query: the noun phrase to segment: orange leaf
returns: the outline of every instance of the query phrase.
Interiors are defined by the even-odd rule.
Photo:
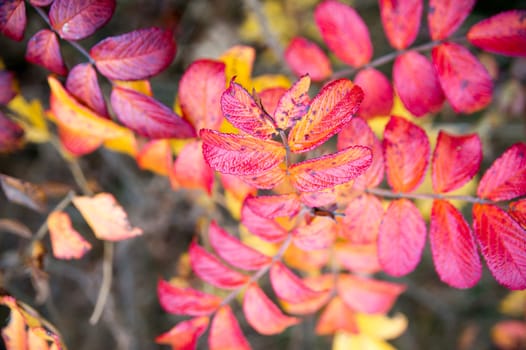
[[[220,306],[221,300],[220,298],[214,295],[207,294],[191,288],[179,288],[163,280],[159,280],[157,288],[158,297],[161,307],[166,311],[178,315],[203,316],[211,314]]]
[[[491,337],[493,342],[499,349],[504,350],[510,350],[519,349],[526,344],[526,324],[524,321],[516,320],[505,320],[503,321],[499,321],[491,330]]]
[[[226,174],[221,174],[221,182],[224,188],[228,191],[232,193],[237,199],[242,201],[250,194],[254,195],[257,193],[257,189],[241,181],[239,176],[232,175]]]
[[[312,101],[308,112],[296,123],[290,132],[288,138],[289,145],[292,152],[299,153],[308,151],[320,145],[332,136],[337,133],[351,120],[358,109],[363,99],[363,91],[357,86],[347,79],[338,79],[324,86],[318,94]]]
[[[311,290],[316,291],[317,296],[307,299],[303,301],[295,300],[288,302],[282,301],[283,308],[289,313],[301,315],[309,315],[314,313],[329,301],[334,287],[334,275],[326,274],[318,276],[305,278],[302,282]]]
[[[427,135],[423,129],[409,121],[400,117],[392,116],[385,129],[383,142],[386,164],[387,179],[389,184],[395,192],[412,192],[422,182],[429,160],[430,146]]]
[[[430,0],[429,6],[429,10],[427,18],[428,19],[429,29],[432,40],[442,40],[446,38],[456,31],[471,11],[475,3],[475,0],[466,0],[462,1],[448,0]]]
[[[283,130],[287,129],[295,125],[307,112],[309,108],[310,100],[308,93],[311,79],[308,75],[304,75],[295,84],[282,95],[279,101],[274,114],[273,117],[279,128]]]
[[[153,140],[144,145],[136,156],[136,160],[139,167],[142,169],[150,170],[161,175],[168,176],[172,166],[172,153],[169,141],[165,139],[161,139],[159,140]]]
[[[372,154],[369,148],[361,146],[351,146],[336,153],[305,161],[293,165],[289,168],[290,178],[293,185],[297,190],[304,192],[312,192],[330,188],[349,181],[364,173],[370,165],[372,161]]]
[[[348,239],[350,243],[354,243],[363,244],[375,242],[377,238],[380,224],[384,214],[384,210],[382,204],[376,196],[364,194],[350,201],[345,210],[345,216],[341,219],[340,232],[342,236]]]
[[[275,221],[262,216],[257,215],[248,205],[243,205],[241,216],[241,223],[253,234],[269,242],[278,242],[284,240],[288,234],[286,230],[282,227]]]
[[[264,196],[248,196],[245,201],[244,205],[248,206],[254,213],[262,217],[272,219],[286,216],[290,217],[294,216],[299,212],[301,205],[296,194],[292,193],[291,194]]]
[[[156,337],[155,342],[159,344],[167,344],[172,346],[172,349],[177,349],[186,350],[195,349],[198,339],[207,329],[209,322],[209,317],[205,316],[197,317],[179,323],[174,327],[168,331]]]
[[[308,251],[301,249],[295,245],[293,241],[289,246],[286,251],[284,256],[284,260],[290,267],[307,272],[318,271],[324,267],[328,262],[331,257],[330,254],[330,250],[326,249],[314,250],[310,250]],[[321,289],[314,286],[310,285],[311,288],[318,290]]]
[[[393,89],[389,80],[383,73],[373,68],[367,68],[359,71],[354,80],[356,85],[361,87],[364,93],[364,98],[357,113],[362,118],[366,119],[378,116],[388,115],[392,109],[393,103]]]
[[[301,249],[306,250],[315,250],[324,249],[330,247],[334,241],[335,237],[335,222],[331,218],[316,216],[311,222],[295,229],[292,233],[294,240],[294,244]]]
[[[100,147],[103,143],[105,139],[92,135],[88,135],[83,131],[69,128],[66,124],[58,124],[57,127],[58,135],[60,139],[61,143],[65,150],[75,156],[80,156],[91,153]]]
[[[210,195],[211,194],[214,180],[213,170],[208,165],[203,158],[202,145],[202,141],[191,141],[185,145],[176,158],[173,168],[173,176],[179,185],[185,188],[194,189],[194,188],[201,189]]]
[[[385,33],[391,45],[398,50],[401,50],[406,48],[413,43],[418,33],[423,9],[423,0],[407,0],[403,1],[391,0],[379,0],[381,18]]]
[[[70,94],[100,115],[107,117],[109,116],[104,98],[97,79],[97,73],[91,64],[87,63],[81,63],[72,68],[68,76],[66,82],[66,88]]]
[[[282,332],[288,327],[296,324],[301,321],[297,318],[285,315],[279,309],[264,293],[258,286],[257,284],[250,284],[246,289],[243,301],[243,310],[247,321],[259,334],[269,335],[278,334]]]
[[[254,175],[262,173],[275,167],[282,162],[285,156],[285,149],[280,143],[269,140],[262,140],[247,136],[232,134],[224,134],[213,130],[205,129],[201,129],[200,136],[203,141],[203,154],[210,167],[220,172],[235,175]]]
[[[315,330],[316,334],[321,335],[331,335],[339,331],[343,331],[347,333],[358,333],[359,330],[357,326],[355,314],[339,297],[334,297],[329,303],[319,317]]]
[[[270,273],[270,279],[274,291],[278,297],[286,301],[297,303],[305,302],[316,299],[325,294],[326,290],[315,290],[306,285],[304,281],[296,275],[280,262],[278,261],[271,266]]]
[[[403,276],[414,270],[420,260],[424,248],[426,237],[426,225],[419,211],[412,202],[407,199],[399,199],[391,202],[380,225],[378,239],[378,252],[380,264],[385,272],[393,276]]]
[[[5,343],[6,350],[24,350],[28,349],[28,342],[26,328],[26,324],[24,319],[21,313],[15,308],[10,308],[9,322],[6,327],[2,329],[2,337]]]
[[[229,289],[235,289],[243,285],[249,280],[249,276],[240,273],[227,267],[219,261],[219,259],[201,247],[194,241],[190,244],[189,252],[191,265],[194,272],[197,276],[206,282],[220,288]]]
[[[359,245],[344,243],[337,243],[335,246],[335,257],[341,265],[352,272],[370,274],[372,274],[380,271],[381,269],[378,259],[376,241],[375,243],[364,245]]]
[[[247,350],[251,349],[250,345],[244,336],[237,320],[231,309],[227,304],[218,310],[211,324],[210,333],[208,340],[208,345],[210,350]]]
[[[56,74],[63,75],[67,75],[67,69],[63,61],[58,40],[56,34],[52,31],[48,29],[43,29],[32,36],[27,45],[27,49],[25,57],[27,61],[42,66]]]
[[[79,259],[87,253],[91,248],[91,244],[84,239],[73,227],[69,216],[67,213],[59,211],[54,211],[48,216],[47,221],[53,253],[56,258],[63,259],[73,259],[71,258]]]
[[[525,199],[519,200],[515,202],[510,203],[509,208],[509,213],[522,227],[526,229],[526,197]]]
[[[321,50],[317,44],[303,37],[294,37],[288,45],[285,52],[285,60],[293,72],[297,76],[302,76],[306,74],[309,74],[313,81],[322,81],[328,78],[332,73],[330,61],[326,54]]]
[[[142,234],[142,230],[138,228],[132,228],[128,220],[127,214],[117,202],[112,194],[108,193],[100,193],[92,197],[82,196],[77,196],[73,198],[73,203],[82,215],[94,232],[96,237],[100,239],[112,241],[118,241],[137,236]]]

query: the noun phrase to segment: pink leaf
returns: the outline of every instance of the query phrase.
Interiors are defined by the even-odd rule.
[[[67,69],[63,61],[57,37],[55,33],[47,29],[43,29],[38,32],[29,40],[25,57],[28,62],[40,65],[53,72],[60,75],[67,75]]]
[[[102,116],[108,116],[108,113],[103,95],[98,82],[96,72],[92,65],[88,63],[81,63],[72,68],[66,80],[66,89],[76,98],[90,108]]]
[[[319,317],[315,330],[316,334],[321,335],[331,335],[341,331],[350,334],[355,334],[359,332],[358,325],[357,325],[354,311],[349,308],[342,300],[342,299],[336,296],[328,304]]]
[[[475,134],[460,136],[451,135],[443,131],[440,131],[437,141],[432,160],[432,175],[433,187],[436,192],[448,192],[461,187],[472,178],[477,172],[480,166],[482,159],[482,145],[479,136]]]
[[[49,11],[49,19],[53,28],[58,33],[60,37],[66,40],[79,40],[87,37],[94,33],[99,28],[108,22],[112,16],[115,8],[115,0],[54,0]]]
[[[210,195],[211,193],[214,180],[214,175],[213,171],[204,160],[202,150],[202,141],[191,141],[182,148],[175,161],[173,168],[173,175],[178,184],[182,187],[192,189],[194,188],[203,190]]]
[[[219,307],[221,300],[219,297],[201,292],[190,288],[179,288],[163,280],[159,280],[157,288],[158,297],[161,307],[166,311],[178,315],[202,316],[211,314]]]
[[[522,196],[526,194],[526,143],[517,143],[509,148],[498,158],[494,162],[490,168],[486,171],[479,184],[477,191],[477,195],[482,198],[490,199],[496,201],[507,200]]]
[[[316,43],[302,37],[294,37],[287,47],[285,53],[285,60],[293,72],[297,76],[301,76],[308,74],[313,81],[322,81],[328,78],[332,73],[331,65],[329,59]]]
[[[462,1],[450,0],[431,0],[429,4],[429,10],[427,18],[428,19],[429,29],[432,40],[443,40],[455,32],[469,14],[475,4],[475,0],[466,0]]]
[[[423,9],[423,0],[407,0],[403,1],[391,0],[379,0],[381,18],[385,33],[391,45],[398,50],[401,50],[406,48],[413,43],[418,33]]]
[[[377,250],[377,244],[375,242],[371,244],[360,245],[344,243],[335,244],[335,257],[341,265],[352,272],[371,274],[381,271],[381,268],[379,264]]]
[[[294,244],[299,248],[307,251],[325,249],[329,247],[333,244],[335,237],[335,222],[331,218],[325,217],[319,217],[317,216],[309,223],[295,229],[292,234],[294,238]]]
[[[430,237],[431,249],[436,270],[442,281],[456,288],[469,288],[475,285],[481,277],[482,271],[482,267],[473,234],[470,228],[461,213],[452,205],[448,201],[440,200],[434,200],[431,214]]]
[[[196,348],[198,339],[207,329],[209,322],[209,317],[205,316],[197,317],[179,323],[174,327],[168,331],[156,337],[155,342],[159,344],[164,344],[171,345],[172,349],[183,350],[192,350]]]
[[[509,208],[509,213],[522,227],[526,229],[526,198],[510,203]]]
[[[260,334],[269,335],[278,334],[282,332],[288,327],[297,324],[300,320],[297,318],[288,316],[282,313],[279,309],[264,293],[256,284],[251,284],[246,289],[243,301],[243,310],[248,323]]]
[[[354,67],[359,67],[369,62],[373,53],[373,49],[367,26],[357,12],[349,6],[338,1],[332,0],[321,2],[316,8],[314,14],[316,23],[326,44],[335,54],[340,59],[344,62]]]
[[[209,229],[209,238],[211,246],[222,259],[231,265],[240,269],[249,270],[257,270],[271,262],[271,258],[246,245],[234,237],[229,234],[214,222],[211,222]]]
[[[324,290],[318,291],[312,289],[305,284],[303,280],[296,275],[280,262],[278,261],[271,266],[270,273],[270,279],[274,291],[279,298],[289,302],[298,303],[316,299],[325,294],[326,294]]]
[[[0,33],[14,40],[19,41],[23,40],[24,33],[26,26],[26,16],[25,1],[21,0],[4,0],[0,5]]]
[[[251,175],[239,176],[246,184],[259,189],[272,189],[282,182],[283,182],[287,174],[284,168],[279,167],[272,168],[256,175]]]
[[[380,223],[383,217],[384,211],[382,204],[376,196],[364,194],[350,201],[345,210],[345,216],[341,219],[340,231],[341,235],[346,238],[352,243],[362,244],[376,242]]]
[[[519,290],[526,288],[526,231],[505,212],[496,206],[490,205],[475,204],[473,207],[473,222],[475,234],[481,247],[482,253],[492,274],[499,283],[510,289]]]
[[[209,350],[249,350],[251,349],[250,345],[244,336],[237,320],[231,309],[227,304],[218,310],[215,315],[211,325],[209,338],[208,341]]]
[[[278,242],[284,240],[288,234],[286,230],[282,227],[275,221],[258,215],[251,210],[249,206],[243,205],[241,216],[241,221],[244,226],[253,234],[267,241],[272,242]]]
[[[354,80],[356,85],[361,87],[364,93],[364,99],[358,111],[357,115],[365,119],[366,119],[378,116],[388,115],[392,109],[393,103],[393,89],[390,82],[384,74],[374,68],[367,68],[359,71]]]
[[[72,226],[71,220],[67,213],[63,212],[55,211],[48,216],[47,220],[50,236],[51,245],[52,245],[53,256],[60,259],[73,259],[71,258],[79,259],[87,253],[91,248],[91,244],[84,239]]]
[[[103,75],[112,80],[138,80],[148,78],[157,74],[169,66],[175,56],[176,46],[172,36],[171,32],[163,30],[159,28],[148,28],[138,30],[117,36],[107,38],[95,45],[90,51],[90,55],[95,62],[97,68]]]
[[[412,202],[407,199],[399,199],[391,202],[380,225],[378,239],[378,252],[380,264],[385,272],[393,276],[403,276],[413,271],[419,262],[424,248],[426,237],[426,225],[419,211]]]
[[[262,217],[273,219],[279,217],[291,217],[297,214],[301,208],[301,204],[296,194],[292,193],[290,194],[263,196],[248,196],[245,201],[245,205],[249,207],[254,213]]]
[[[119,120],[130,129],[143,136],[154,139],[165,138],[188,138],[195,137],[195,132],[191,125],[185,120],[176,115],[173,111],[153,98],[132,90],[116,86],[113,89],[111,96],[111,104]]]

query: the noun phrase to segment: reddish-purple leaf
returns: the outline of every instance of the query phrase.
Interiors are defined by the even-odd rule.
[[[79,40],[87,37],[94,33],[99,28],[108,22],[112,16],[116,5],[115,0],[54,0],[49,11],[49,19],[52,27],[58,33],[60,37],[66,40]]]
[[[510,289],[518,290],[526,288],[526,230],[523,228],[504,211],[496,206],[490,205],[475,204],[473,207],[473,224],[476,237],[481,247],[482,253],[492,274],[499,283]]]
[[[199,130],[202,128],[219,129],[223,119],[220,103],[221,95],[225,88],[225,67],[224,63],[217,61],[202,59],[193,62],[186,70],[179,83],[178,97],[184,118],[191,122],[195,129]]]
[[[35,6],[44,7],[49,5],[55,0],[30,0],[29,2],[33,5]]]
[[[349,6],[338,1],[332,0],[328,0],[321,3],[317,6],[314,13],[316,24],[320,31],[324,41],[334,54],[344,62],[354,67],[362,66],[370,61],[373,53],[373,49],[368,29],[365,23],[356,11]]]
[[[391,202],[380,225],[378,239],[378,254],[380,263],[384,271],[390,275],[399,277],[407,274],[414,270],[420,260],[425,243],[426,237],[426,226],[420,212],[410,200],[406,199],[399,199]]]
[[[208,235],[211,245],[218,255],[225,261],[231,265],[240,269],[249,270],[257,270],[268,264],[272,261],[271,257],[265,255],[244,244],[238,239],[230,235],[214,222],[211,222]]]
[[[395,192],[411,192],[422,182],[429,161],[430,147],[429,141],[425,132],[422,128],[411,122],[401,117],[392,116],[385,129],[383,143],[386,165],[387,179],[389,184]]]
[[[342,130],[338,135],[337,145],[337,149],[341,150],[352,145],[360,145],[369,147],[372,152],[373,159],[371,164],[364,174],[355,179],[355,187],[363,187],[372,188],[377,186],[382,182],[384,175],[384,158],[382,145],[367,123],[367,122],[360,118],[353,118]]]
[[[14,75],[12,72],[4,71],[0,71],[0,103],[5,105],[9,103],[13,97],[15,97],[17,93],[15,89]]]
[[[241,212],[241,223],[253,234],[264,240],[271,242],[278,242],[282,241],[286,238],[288,234],[286,230],[282,227],[275,221],[258,215],[251,210],[249,206],[244,205]]]
[[[83,63],[77,65],[70,71],[66,81],[66,88],[73,96],[100,115],[104,116],[108,116],[108,113],[103,95],[98,82],[96,72],[92,65],[88,63]]]
[[[60,48],[56,34],[50,30],[46,29],[43,29],[38,32],[29,40],[25,57],[28,62],[40,65],[53,72],[60,75],[67,75],[67,69],[64,63],[60,52]]]
[[[469,14],[475,4],[475,0],[465,0],[461,1],[453,0],[430,0],[428,16],[427,16],[430,34],[433,40],[443,40],[455,32]]]
[[[193,241],[190,246],[189,253],[191,265],[194,272],[200,279],[217,287],[227,289],[235,289],[248,282],[249,276],[240,273],[227,267],[219,261],[220,260]]]
[[[305,115],[309,109],[310,99],[308,92],[311,80],[309,76],[302,76],[291,88],[286,91],[284,95],[280,98],[273,117],[278,127],[284,130],[289,128],[295,125],[297,121]]]
[[[332,73],[331,65],[328,57],[327,56],[316,43],[302,37],[295,37],[290,42],[285,52],[285,60],[295,75],[300,76],[307,74],[310,76],[313,81],[322,81],[328,78]]]
[[[526,198],[525,198],[509,204],[509,213],[522,227],[526,229]]]
[[[406,288],[404,285],[346,274],[341,274],[338,278],[338,294],[349,308],[355,311],[366,313],[386,313],[390,310],[397,298]]]
[[[324,86],[317,96],[313,99],[308,112],[296,123],[290,132],[288,138],[289,146],[292,152],[299,153],[308,151],[320,145],[332,136],[337,133],[351,120],[358,109],[363,99],[363,91],[357,86],[347,79],[338,79]]]
[[[334,242],[336,234],[335,233],[335,222],[333,219],[326,217],[316,216],[312,221],[295,229],[292,233],[294,240],[294,244],[299,248],[306,251],[318,250],[325,249],[331,246]]]
[[[365,119],[389,114],[393,105],[393,89],[387,77],[382,73],[374,68],[367,68],[360,71],[355,77],[354,82],[356,85],[361,87],[364,93],[364,98],[357,113],[357,115]]]
[[[382,204],[376,196],[364,194],[350,201],[345,210],[345,216],[342,218],[340,228],[340,234],[352,243],[361,244],[376,242],[377,237],[380,224],[383,217],[384,211]]]
[[[274,291],[279,298],[289,302],[297,303],[315,299],[325,294],[324,290],[319,291],[311,289],[310,287],[306,285],[304,281],[296,275],[282,263],[278,261],[271,266],[270,273],[270,280]]]
[[[314,192],[333,187],[351,180],[364,173],[370,165],[372,161],[372,152],[368,147],[358,146],[351,146],[338,152],[292,165],[289,169],[291,184],[298,190],[302,192]]]
[[[23,40],[24,33],[26,26],[26,16],[25,1],[21,0],[4,0],[0,5],[0,33],[14,40],[19,41]]]
[[[126,126],[140,135],[150,138],[156,139],[163,138],[189,138],[197,136],[192,126],[185,120],[176,115],[171,109],[165,106],[153,98],[136,91],[117,86],[113,88],[111,96],[111,104],[119,120]]]
[[[247,136],[232,134],[225,134],[209,129],[201,129],[200,136],[203,141],[203,154],[205,159],[212,168],[222,173],[237,175],[256,175],[262,173],[275,167],[282,162],[285,156],[285,149],[280,143],[270,140],[262,140]]]
[[[179,315],[202,316],[211,314],[219,307],[221,300],[219,297],[201,292],[190,288],[183,288],[177,287],[164,280],[159,280],[157,288],[158,298],[161,306],[167,312]]]
[[[297,214],[301,208],[301,204],[296,194],[292,193],[281,195],[259,196],[256,197],[252,196],[248,196],[245,201],[244,205],[248,206],[254,213],[260,216],[271,219],[279,217],[291,217]]]
[[[509,200],[526,194],[526,143],[517,143],[512,146],[503,153],[492,165],[486,172],[480,182],[477,191],[479,197],[496,201]]]
[[[112,80],[138,80],[148,78],[157,74],[169,66],[175,55],[176,49],[176,45],[171,32],[158,28],[153,28],[141,29],[117,36],[107,38],[92,47],[90,51],[90,55],[95,62],[97,68],[103,75]]]
[[[434,200],[431,214],[430,233],[430,239],[431,249],[436,270],[442,281],[456,288],[469,288],[475,285],[480,279],[482,272],[482,267],[473,234],[468,224],[460,212],[452,205],[448,201],[442,200]]]
[[[255,137],[262,139],[270,139],[276,132],[276,127],[273,118],[258,105],[252,95],[240,85],[232,81],[228,89],[224,91],[221,97],[221,107],[223,114],[228,121],[237,128]]]
[[[264,293],[258,286],[257,284],[252,284],[247,287],[244,295],[243,304],[243,310],[247,321],[259,334],[270,335],[282,333],[287,327],[297,324],[300,320],[297,318],[288,316],[282,313],[279,309]]]
[[[394,86],[401,100],[406,108],[413,114],[418,117],[430,113],[437,112],[442,107],[445,97],[439,82],[437,74],[431,62],[424,56],[414,51],[409,51],[396,58],[393,68],[393,80]]]
[[[193,350],[196,348],[198,339],[207,329],[209,322],[209,316],[202,316],[200,317],[196,317],[179,323],[171,329],[155,338],[155,342],[159,344],[164,344],[171,345],[172,349],[183,350]]]
[[[486,19],[474,25],[468,32],[467,37],[470,43],[484,50],[493,52],[504,55],[526,57],[526,37],[524,34],[526,27],[526,10],[510,10]]]
[[[182,187],[190,189],[201,189],[210,195],[211,194],[214,181],[214,173],[203,158],[202,147],[202,142],[197,140],[188,143],[182,148],[178,155],[173,167],[173,176],[177,183]]]
[[[460,136],[451,135],[443,131],[440,131],[437,141],[432,160],[432,180],[434,190],[439,193],[448,192],[461,187],[473,177],[477,172],[480,166],[482,159],[482,145],[479,136],[475,134]]]
[[[7,152],[11,152],[21,148],[23,144],[24,132],[23,128],[0,112],[0,153]]]
[[[406,48],[413,43],[418,33],[423,9],[423,0],[406,0],[402,1],[394,0],[379,0],[381,18],[385,33],[391,45],[398,50],[401,50]]]
[[[492,95],[493,85],[490,75],[480,61],[469,52],[469,50],[462,46],[454,43],[443,43],[433,48],[432,53],[432,57],[433,63],[437,72],[442,89],[451,105],[455,111],[463,113],[473,113],[485,107],[490,103]]]
[[[208,340],[208,345],[210,350],[249,350],[251,349],[250,345],[244,336],[237,320],[229,305],[224,305],[216,313],[212,321],[210,329],[210,334]]]

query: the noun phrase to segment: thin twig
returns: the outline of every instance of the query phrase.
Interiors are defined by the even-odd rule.
[[[71,202],[75,195],[75,191],[69,191],[65,197],[53,208],[52,212],[64,210]],[[43,238],[46,234],[48,232],[48,228],[47,221],[45,221],[40,227],[37,231],[33,238],[33,241],[37,241],[43,239]]]
[[[104,244],[103,271],[102,282],[94,309],[89,321],[93,326],[98,322],[103,311],[109,295],[111,289],[112,279],[113,260],[114,244],[108,241],[105,241]]]
[[[475,197],[459,195],[452,195],[436,193],[404,193],[392,192],[391,190],[379,188],[371,188],[365,190],[365,192],[383,197],[390,198],[397,198],[420,199],[434,199],[457,200],[461,200],[466,202],[482,204],[497,204],[493,201]]]

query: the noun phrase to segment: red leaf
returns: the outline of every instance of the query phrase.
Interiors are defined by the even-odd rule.
[[[441,86],[450,104],[456,112],[467,113],[473,113],[487,106],[491,100],[493,88],[493,84],[490,76],[486,69],[479,60],[470,53],[467,49],[460,45],[453,43],[443,43],[433,48],[432,53],[432,60],[438,75]]]
[[[204,160],[202,150],[202,141],[191,141],[185,145],[178,155],[173,167],[173,176],[179,185],[185,188],[194,188],[201,189],[211,195],[214,178],[214,174],[213,171]]]
[[[202,128],[219,129],[223,119],[220,103],[221,95],[225,88],[225,66],[223,62],[202,59],[193,62],[186,70],[179,83],[178,97],[184,118],[191,122],[195,129],[199,130]]]
[[[54,0],[49,11],[49,19],[52,27],[58,33],[60,37],[66,40],[79,40],[87,37],[94,33],[99,28],[108,22],[112,16],[115,9],[115,0]]]
[[[203,154],[210,167],[222,173],[237,175],[254,175],[262,173],[275,167],[282,162],[285,156],[285,149],[280,143],[273,141],[256,139],[250,136],[246,136],[233,134],[224,134],[213,130],[205,129],[200,130],[200,136],[203,141]]]
[[[370,313],[386,313],[390,310],[397,298],[406,288],[404,285],[346,274],[341,274],[338,278],[338,294],[349,308],[357,312]]]
[[[414,51],[409,51],[396,58],[393,68],[393,80],[395,88],[401,100],[406,108],[417,117],[436,112],[441,109],[445,97],[439,82],[437,74],[431,62],[424,56]]]
[[[285,130],[295,125],[307,112],[309,108],[310,100],[308,93],[311,81],[309,76],[302,76],[291,88],[286,91],[284,95],[280,98],[273,117],[278,127]]]
[[[382,145],[367,123],[362,118],[353,118],[342,130],[338,135],[337,145],[337,149],[341,150],[353,145],[360,145],[369,147],[372,152],[372,163],[362,176],[358,176],[355,180],[355,186],[373,188],[377,186],[382,182],[384,175],[384,158]]]
[[[378,259],[376,241],[375,243],[364,245],[346,244],[338,243],[335,246],[335,257],[341,265],[352,272],[370,274],[378,272],[381,270]]]
[[[194,272],[200,279],[217,287],[227,289],[235,289],[241,286],[247,282],[249,278],[249,276],[242,274],[227,267],[217,258],[193,241],[190,246],[189,251],[191,265]]]
[[[364,173],[370,165],[372,161],[372,154],[369,148],[361,146],[351,146],[338,152],[292,165],[289,169],[290,177],[292,185],[298,190],[304,192],[311,192],[318,191],[338,185],[349,181]]]
[[[276,167],[256,175],[252,175],[240,176],[243,181],[247,184],[256,188],[263,189],[271,189],[275,187],[279,184],[285,179],[286,175],[286,171],[280,167]]]
[[[240,269],[249,270],[257,270],[268,264],[272,261],[271,257],[265,255],[244,244],[236,238],[230,235],[213,221],[212,221],[209,227],[209,238],[211,246],[222,259],[231,265]]]
[[[517,143],[508,148],[500,157],[496,159],[490,168],[486,171],[479,184],[477,191],[479,197],[496,201],[509,200],[526,194],[526,143]]]
[[[364,194],[350,201],[345,210],[345,216],[341,219],[340,231],[341,235],[347,239],[352,243],[362,244],[375,242],[377,238],[380,223],[383,217],[384,211],[382,204],[376,196]]]
[[[262,104],[269,115],[274,115],[276,109],[280,99],[286,93],[287,89],[283,87],[277,87],[273,88],[268,88],[263,90],[258,94]]]
[[[94,137],[93,135],[88,135],[77,129],[72,129],[67,127],[66,124],[58,124],[57,127],[58,135],[60,139],[61,143],[65,150],[66,150],[73,155],[80,156],[91,153],[97,149],[103,144],[104,140],[103,138]]]
[[[426,237],[426,225],[419,211],[412,202],[407,199],[399,199],[391,202],[380,225],[378,239],[378,252],[380,264],[385,272],[393,276],[403,276],[414,270],[420,260],[422,252],[424,248]]]
[[[526,231],[505,212],[496,206],[492,205],[487,205],[475,204],[473,207],[473,223],[476,236],[481,247],[482,253],[492,274],[499,283],[510,289],[517,290],[526,288]]]
[[[526,39],[524,32],[526,25],[526,10],[509,10],[501,13],[489,18],[485,19],[471,27],[467,35],[467,37],[470,43],[484,50],[510,56],[518,56],[522,57],[526,56]]]
[[[526,197],[525,199],[519,200],[510,204],[509,207],[509,213],[522,227],[526,229]]]
[[[314,15],[316,23],[326,44],[336,56],[344,62],[354,67],[362,66],[370,61],[373,53],[373,49],[367,26],[359,15],[354,9],[347,5],[333,0],[329,0],[321,3],[316,7]]]
[[[135,80],[146,79],[159,73],[170,65],[175,55],[176,45],[173,39],[171,32],[154,27],[154,28],[141,29],[117,36],[107,38],[95,45],[90,51],[90,55],[95,62],[97,68],[103,75],[112,80]]]
[[[25,59],[30,62],[35,64],[40,65],[53,72],[60,75],[67,75],[67,69],[63,61],[60,51],[60,47],[55,33],[47,29],[42,29],[33,36],[29,41],[27,45],[27,49]]]
[[[285,55],[285,60],[293,72],[297,76],[302,76],[308,73],[313,81],[322,81],[328,78],[332,73],[331,65],[328,57],[317,44],[303,37],[294,37],[286,48]]]
[[[227,304],[218,310],[211,324],[210,333],[208,340],[208,345],[210,350],[249,350],[251,349],[250,345],[244,336],[237,320],[231,309]]]
[[[469,226],[460,212],[452,205],[448,201],[442,200],[434,200],[431,214],[430,237],[431,249],[436,270],[442,281],[456,288],[469,288],[474,286],[480,279],[482,272],[482,267],[473,234]]]
[[[301,207],[301,204],[296,194],[292,193],[290,194],[263,196],[248,196],[245,201],[245,205],[249,207],[254,213],[262,217],[273,219],[279,217],[291,217],[296,215],[299,211]]]
[[[209,317],[205,316],[202,316],[183,321],[179,323],[174,327],[168,331],[156,337],[155,342],[159,344],[167,344],[172,346],[172,349],[183,350],[192,350],[196,348],[198,338],[206,331],[209,323]]]
[[[350,81],[345,79],[339,79],[324,86],[317,96],[313,99],[308,112],[294,126],[290,132],[288,137],[288,141],[291,151],[298,153],[309,151],[323,143],[332,136],[337,133],[351,120],[358,109],[363,98],[363,91],[357,86]]]
[[[26,26],[26,16],[25,1],[21,0],[4,0],[0,5],[0,33],[14,40],[19,41],[23,40],[24,33]]]
[[[70,259],[74,258],[79,259],[87,253],[91,248],[91,244],[84,239],[72,226],[71,220],[67,213],[64,212],[54,211],[47,217],[47,224],[49,229],[51,245],[52,245],[53,256],[60,259]]]
[[[297,318],[288,316],[282,313],[279,309],[264,293],[258,286],[257,284],[252,284],[247,287],[244,295],[243,304],[243,310],[247,321],[259,334],[270,335],[282,333],[287,327],[297,324],[300,320]]]
[[[422,128],[405,119],[400,117],[392,116],[385,129],[383,144],[386,162],[387,179],[389,184],[395,192],[410,192],[416,189],[423,179],[426,171],[429,159],[430,147],[426,133]]]
[[[111,95],[111,104],[119,120],[126,126],[140,135],[150,138],[156,139],[165,138],[189,138],[197,136],[192,126],[185,120],[176,115],[171,109],[165,106],[153,98],[133,90],[115,86]]]
[[[228,121],[237,128],[253,136],[264,140],[269,139],[276,133],[276,129],[274,121],[270,115],[260,108],[252,96],[240,85],[231,80],[230,87],[221,94],[221,107],[223,114]]]
[[[15,89],[15,81],[14,74],[11,72],[0,70],[0,104],[6,105],[16,96],[17,92]]]
[[[24,132],[23,128],[0,112],[0,152],[11,152],[21,148],[23,145]]]
[[[305,284],[303,280],[296,275],[280,262],[278,261],[271,266],[270,273],[270,280],[274,291],[279,298],[289,302],[298,303],[316,299],[325,294],[325,290],[318,291],[311,288]]]
[[[393,89],[387,77],[382,73],[374,68],[367,68],[359,71],[354,80],[354,82],[357,86],[361,87],[364,93],[364,98],[357,113],[362,118],[366,119],[378,116],[388,115],[392,109],[393,103]]]
[[[294,230],[292,234],[294,238],[294,244],[299,248],[307,251],[324,249],[329,247],[333,244],[335,237],[335,222],[331,218],[325,217],[315,217],[312,221],[305,225],[299,227]]]
[[[407,0],[403,1],[391,0],[379,0],[381,18],[385,33],[391,45],[398,50],[401,50],[406,48],[413,43],[418,33],[423,9],[423,0]]]
[[[190,288],[180,288],[170,284],[169,282],[163,280],[159,280],[157,288],[158,298],[161,306],[167,312],[179,315],[202,316],[211,314],[219,307],[221,300],[219,297],[201,292]]]
[[[450,0],[430,0],[429,6],[429,10],[427,18],[428,19],[429,29],[432,40],[443,40],[455,32],[469,14],[475,4],[475,0],[466,0],[462,1]]]
[[[92,65],[87,63],[77,65],[71,69],[66,82],[66,88],[70,93],[72,95],[87,106],[102,116],[108,116],[108,113],[103,95],[98,82],[96,72]]]
[[[432,178],[434,190],[439,193],[448,192],[461,187],[473,177],[477,172],[480,166],[482,159],[482,145],[479,136],[475,134],[460,136],[451,135],[443,131],[440,131],[437,141],[432,160]]]
[[[286,230],[282,227],[275,221],[258,215],[251,210],[249,206],[243,205],[241,213],[241,221],[244,226],[253,234],[267,241],[272,242],[278,242],[284,240],[288,234]]]
[[[359,331],[357,323],[356,324],[355,313],[338,297],[334,297],[329,303],[320,316],[315,329],[316,334],[321,335],[332,335],[339,331],[342,331],[348,333],[358,333]]]

